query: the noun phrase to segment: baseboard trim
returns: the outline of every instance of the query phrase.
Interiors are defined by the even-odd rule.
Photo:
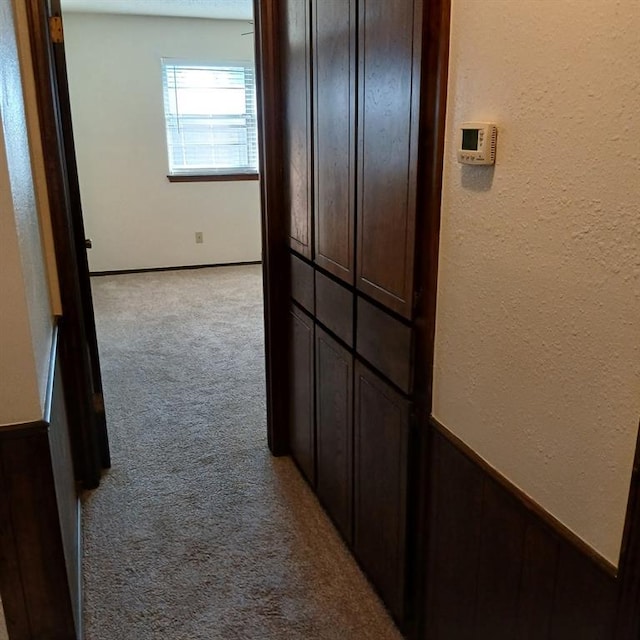
[[[466,457],[479,467],[505,490],[530,513],[543,522],[567,543],[573,547],[582,555],[588,558],[611,577],[617,578],[619,572],[618,568],[569,529],[551,514],[493,467],[446,427],[431,415],[429,422],[432,427]]]
[[[171,271],[193,270],[209,268],[256,265],[262,264],[262,261],[249,261],[222,263],[189,265],[161,267],[134,269],[111,270],[101,271],[94,271],[90,272],[90,276],[94,277],[117,275],[147,273]]]

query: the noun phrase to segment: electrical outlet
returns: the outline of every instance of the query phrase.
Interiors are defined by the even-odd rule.
[[[203,243],[203,232],[199,231],[195,232],[195,241],[198,245],[199,244]]]

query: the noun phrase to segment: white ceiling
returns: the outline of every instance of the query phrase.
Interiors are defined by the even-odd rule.
[[[233,20],[252,20],[253,12],[253,0],[62,0],[62,11],[69,12],[113,13],[140,15],[153,15]]]

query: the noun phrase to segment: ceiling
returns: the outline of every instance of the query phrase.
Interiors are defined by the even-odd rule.
[[[234,20],[252,20],[253,12],[253,0],[62,0],[62,11],[69,12],[111,13],[123,14],[183,17]]]

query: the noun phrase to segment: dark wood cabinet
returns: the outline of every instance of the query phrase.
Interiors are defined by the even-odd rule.
[[[291,217],[291,297],[295,302],[290,349],[290,437],[292,454],[314,487],[320,500],[396,620],[402,624],[410,607],[407,591],[407,518],[409,416],[414,398],[416,334],[420,315],[414,316],[414,274],[422,270],[415,260],[417,210],[419,125],[421,108],[423,0],[279,0],[283,19],[284,178],[286,215]]]
[[[316,414],[317,436],[317,481],[316,490],[321,501],[346,540],[351,542],[352,488],[353,385],[353,355],[322,329],[316,327]]]
[[[311,218],[312,206],[312,145],[311,112],[311,55],[310,32],[310,11],[309,0],[285,0],[282,4],[283,10],[281,42],[282,73],[283,85],[283,162],[286,168],[284,172],[284,204],[289,215],[289,239],[290,247],[309,259],[312,255],[312,222]]]
[[[359,6],[359,103],[358,130],[358,194],[357,288],[404,317],[410,318],[412,310],[416,208],[418,133],[420,102],[421,1],[402,0],[361,0]]]
[[[312,319],[294,305],[291,305],[289,319],[290,323],[289,332],[289,368],[292,373],[289,377],[289,444],[292,455],[309,482],[313,485],[315,480],[315,461],[314,450],[315,446],[314,423],[314,324]]]
[[[313,0],[314,103],[315,211],[315,262],[336,276],[350,283],[354,281],[355,169],[356,87],[356,0]]]
[[[356,362],[355,371],[354,477],[355,481],[354,518],[354,552],[396,619],[402,621],[404,615],[406,508],[407,473],[408,465],[409,401],[361,363]]]

